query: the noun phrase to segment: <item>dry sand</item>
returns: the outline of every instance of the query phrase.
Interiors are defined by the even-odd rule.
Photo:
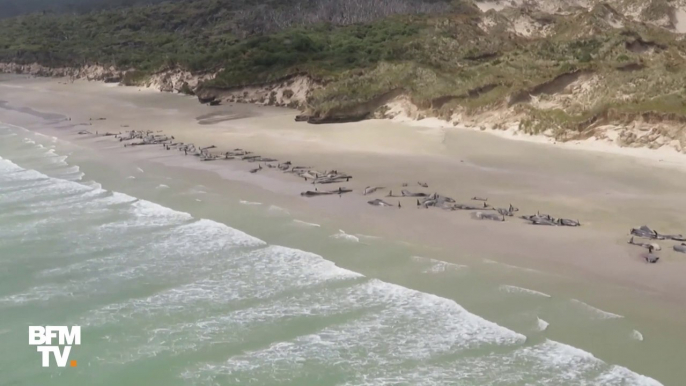
[[[238,181],[294,211],[307,214],[307,219],[325,219],[365,233],[441,248],[443,259],[450,260],[452,251],[546,271],[583,280],[609,283],[671,303],[686,305],[686,255],[672,252],[673,242],[658,242],[663,247],[659,264],[647,265],[640,257],[643,249],[627,245],[629,228],[646,224],[664,233],[686,233],[686,220],[683,209],[686,204],[685,162],[680,155],[640,150],[627,152],[601,144],[559,145],[514,140],[471,130],[448,127],[430,121],[407,124],[381,120],[332,125],[311,125],[293,122],[297,111],[252,105],[202,106],[194,98],[123,87],[110,88],[98,83],[61,84],[58,80],[30,79],[0,81],[1,99],[7,101],[0,111],[1,121],[26,126],[90,147],[120,162],[143,158],[177,168],[210,170],[227,180]],[[76,134],[81,128],[101,133],[131,130],[161,130],[181,141],[203,146],[216,145],[219,152],[242,147],[258,154],[320,169],[335,169],[353,175],[354,179],[341,185],[356,190],[349,195],[311,198],[300,197],[299,193],[313,187],[292,175],[266,169],[254,175],[247,171],[256,165],[238,161],[201,162],[196,158],[154,146],[124,148],[115,139]],[[417,209],[413,198],[385,198],[389,188],[398,194],[406,182],[409,190],[444,194],[466,204],[475,195],[488,197],[491,204],[505,208],[511,203],[521,209],[520,214],[532,214],[538,210],[555,216],[581,220],[582,228],[535,227],[513,217],[504,223],[472,220],[469,211],[448,212],[437,209]],[[366,201],[380,197],[394,204],[401,202],[403,209],[371,207]],[[362,196],[364,186],[387,187],[371,196]],[[72,118],[58,123],[54,113]],[[417,185],[418,180],[430,184],[427,190]],[[88,121],[99,117],[108,118],[103,121]]]

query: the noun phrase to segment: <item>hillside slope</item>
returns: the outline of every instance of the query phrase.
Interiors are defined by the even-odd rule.
[[[349,0],[256,1],[200,0],[182,3],[167,3],[77,15],[30,15],[0,21],[0,59],[5,70],[50,75],[88,76],[131,84],[155,84],[168,91],[195,93],[204,101],[213,99],[287,105],[305,110],[313,123],[408,115],[415,119],[434,116],[456,123],[472,122],[485,128],[511,128],[527,133],[548,135],[560,139],[606,138],[624,146],[671,146],[680,151],[686,146],[686,90],[683,79],[686,68],[686,8],[683,0],[616,0],[476,1],[387,0],[376,2]],[[98,71],[83,71],[96,66]]]

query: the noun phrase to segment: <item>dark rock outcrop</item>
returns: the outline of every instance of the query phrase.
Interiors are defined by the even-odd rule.
[[[364,114],[352,115],[342,115],[320,116],[310,116],[307,121],[308,123],[313,124],[339,123],[358,122],[369,118],[370,113],[362,113]]]
[[[208,104],[216,100],[216,96],[212,95],[204,96],[198,95],[198,99],[201,104]]]

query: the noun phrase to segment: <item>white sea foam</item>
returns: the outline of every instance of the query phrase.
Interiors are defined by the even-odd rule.
[[[288,215],[290,214],[288,210],[285,209],[278,206],[272,205],[270,205],[268,209],[269,212],[276,215]]]
[[[202,185],[198,185],[194,187],[190,189],[189,189],[188,193],[191,194],[205,194],[207,193],[205,189],[206,189],[206,187]]]
[[[296,366],[300,358],[308,358],[325,367],[331,366],[337,363],[345,368],[394,369],[410,361],[424,360],[435,356],[453,354],[466,350],[491,345],[516,345],[525,342],[525,337],[470,313],[451,300],[372,279],[368,282],[351,288],[343,299],[346,304],[376,311],[341,325],[333,325],[308,335],[300,336],[290,341],[275,343],[269,347],[231,358],[224,364],[209,364],[198,371],[208,371],[215,375],[246,372],[263,376],[274,370],[277,377],[280,370]],[[431,324],[423,321],[431,319]],[[364,372],[355,376],[365,376]]]
[[[312,223],[307,222],[295,219],[292,221],[297,224],[306,226],[315,227],[321,227],[321,225],[320,224]]]
[[[133,176],[128,176],[127,179],[134,179],[137,177]]]
[[[360,241],[359,238],[353,235],[347,234],[342,230],[339,230],[339,232],[335,234],[330,236],[332,238],[342,240],[349,242],[353,242],[357,243]]]
[[[138,167],[137,169],[140,173],[144,173],[144,170],[142,168]]]
[[[367,288],[360,292],[369,294],[362,297],[353,295],[350,303],[380,309],[376,314],[363,317],[342,325],[336,325],[287,341],[276,342],[267,347],[228,358],[226,362],[212,362],[190,368],[182,374],[183,378],[203,383],[219,377],[230,377],[240,384],[254,377],[268,383],[277,382],[282,374],[297,372],[305,360],[313,365],[327,368],[327,372],[346,375],[347,385],[385,385],[390,384],[433,385],[451,384],[456,379],[465,384],[492,384],[515,385],[526,379],[552,385],[567,385],[571,384],[657,386],[659,382],[631,372],[624,368],[606,364],[587,352],[549,340],[533,346],[522,346],[525,337],[468,313],[454,302],[378,281],[372,280],[368,284],[355,286]],[[459,356],[462,350],[487,347],[494,344],[502,348],[489,354]],[[448,361],[433,362],[424,360],[435,357],[453,357]],[[228,316],[224,322],[232,323]],[[211,325],[220,325],[218,320]]]
[[[238,248],[258,247],[264,245],[262,241],[225,225],[209,220],[199,220],[190,223],[186,222],[187,214],[173,211],[155,204],[144,201],[129,202],[133,197],[118,193],[111,195],[112,202],[127,202],[132,211],[128,211],[136,220],[118,222],[116,227],[99,226],[80,234],[81,238],[100,240],[92,249],[82,247],[79,255],[89,256],[88,260],[61,267],[43,271],[38,275],[44,277],[55,277],[78,274],[85,279],[63,283],[57,287],[34,287],[28,291],[12,295],[0,300],[5,303],[23,303],[75,296],[88,296],[122,286],[124,282],[131,282],[153,280],[179,280],[183,278],[196,280],[209,274],[214,270],[222,271],[236,262],[223,256],[230,250]],[[159,225],[181,224],[158,234],[140,234],[130,225],[137,223],[142,218],[147,227],[151,218]],[[108,243],[113,248],[124,251],[129,247],[137,248],[137,250],[101,257],[90,257],[94,251],[108,249]],[[112,233],[111,229],[122,229],[124,234]],[[160,221],[165,217],[169,221]]]
[[[631,335],[632,339],[639,341],[643,341],[644,339],[642,333],[637,330],[633,330]]]
[[[502,291],[509,293],[525,294],[530,295],[550,298],[551,296],[548,294],[541,292],[525,288],[509,285],[502,285],[498,287]]]
[[[449,271],[459,271],[469,267],[464,265],[446,262],[430,258],[423,257],[419,256],[412,256],[411,259],[417,262],[428,265],[428,268],[426,268],[421,272],[426,273],[439,273]]]
[[[599,319],[610,319],[623,318],[623,316],[606,311],[600,309],[589,305],[588,304],[576,299],[571,299],[571,302],[577,305],[584,310],[590,313],[594,318]]]
[[[169,189],[169,186],[164,184],[161,184],[157,186],[156,189]]]
[[[229,254],[223,259],[204,260],[202,267],[197,267],[198,262],[188,261],[186,275],[197,275],[200,279],[194,282],[167,290],[143,299],[132,299],[126,302],[106,306],[91,313],[86,319],[78,322],[87,325],[95,325],[114,322],[134,317],[154,317],[157,313],[178,312],[199,315],[216,307],[233,303],[248,299],[266,299],[287,291],[300,290],[330,281],[348,280],[361,277],[360,274],[341,268],[317,255],[293,249],[275,246],[270,246],[242,254]],[[173,251],[177,245],[165,245],[166,250]],[[171,257],[166,257],[161,263],[167,263]],[[204,235],[212,240],[212,234]],[[210,245],[207,250],[213,250]],[[200,255],[205,252],[197,251]]]
[[[546,321],[537,317],[537,327],[538,331],[545,331],[549,327],[549,323]]]
[[[258,202],[254,202],[243,200],[239,200],[240,204],[247,205],[254,205],[252,206],[258,205],[262,205],[262,203]]]
[[[102,185],[95,181],[92,180],[88,181],[82,182],[83,185],[96,189],[102,190]]]
[[[60,285],[51,284],[32,288],[30,291],[0,297],[0,307],[4,305],[19,305],[31,302],[41,302],[48,301],[56,297],[68,297],[73,295],[67,289]]]
[[[511,269],[515,269],[524,271],[532,273],[537,273],[539,274],[543,272],[534,269],[522,267],[505,263],[500,262],[488,259],[483,259],[482,261],[487,264],[503,266]]]
[[[381,239],[381,237],[377,236],[366,235],[362,234],[355,234],[358,238],[365,239],[373,239],[371,240],[377,239]]]
[[[158,226],[184,222],[189,220],[193,217],[188,213],[176,211],[152,202],[143,200],[138,200],[131,205],[132,210],[135,215],[135,223],[150,226]]]

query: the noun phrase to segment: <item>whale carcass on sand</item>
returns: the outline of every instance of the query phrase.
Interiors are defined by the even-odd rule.
[[[661,250],[661,246],[655,243],[646,243],[638,242],[634,241],[634,237],[631,237],[629,241],[628,240],[628,244],[639,246],[648,249],[652,249],[659,251]]]
[[[486,209],[487,207],[484,202],[484,205],[480,206],[477,206],[465,204],[457,204],[453,205],[451,209],[454,210],[477,210]]]
[[[677,241],[686,241],[686,237],[680,234],[661,234],[645,225],[638,228],[632,228],[630,232],[632,235],[645,238],[661,240],[668,240],[666,239]]]
[[[421,193],[423,192],[418,193],[414,193],[407,190],[402,190],[401,193],[403,197],[426,197],[429,195],[426,193]]]
[[[480,212],[474,212],[472,213],[472,217],[473,219],[484,220],[501,221],[505,221],[505,216],[503,215],[498,214],[490,212],[484,212],[478,211]]]
[[[366,195],[371,194],[378,190],[383,189],[383,187],[371,187],[369,186],[364,189],[363,195]]]
[[[388,207],[394,206],[393,205],[384,201],[380,199],[376,199],[374,200],[368,201],[368,205],[369,204],[373,206],[377,206]]]
[[[450,209],[453,207],[449,204],[455,203],[455,200],[449,197],[443,196],[435,193],[418,201],[418,205],[423,206],[427,208],[430,206],[446,209]]]
[[[302,192],[300,196],[309,197],[328,195],[340,195],[346,193],[352,192],[352,189],[340,188],[339,189],[328,191],[310,191]]]

